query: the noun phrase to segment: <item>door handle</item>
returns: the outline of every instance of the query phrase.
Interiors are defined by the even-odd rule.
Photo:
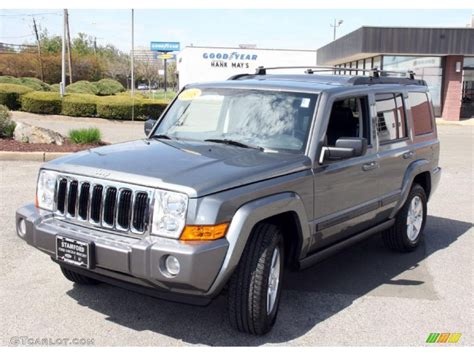
[[[363,171],[367,171],[375,169],[379,167],[379,164],[375,161],[373,161],[362,165],[362,169]]]
[[[413,157],[414,156],[414,152],[412,151],[407,151],[409,152],[405,152],[403,155],[404,160],[405,159],[409,159]]]

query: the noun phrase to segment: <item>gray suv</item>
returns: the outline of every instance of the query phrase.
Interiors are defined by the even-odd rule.
[[[313,70],[297,75],[269,74],[264,67],[253,74],[242,74],[221,82],[188,85],[180,92],[158,120],[145,122],[146,138],[84,151],[46,163],[39,172],[35,202],[18,209],[16,216],[17,232],[20,238],[50,256],[69,281],[90,285],[103,282],[174,301],[205,305],[222,292],[227,295],[230,324],[240,331],[255,334],[267,333],[277,319],[284,268],[299,269],[308,267],[339,250],[381,231],[388,247],[399,252],[410,252],[420,244],[427,215],[427,201],[438,185],[441,170],[438,166],[439,146],[431,101],[425,82],[412,77],[390,77],[377,69],[364,76],[324,75]]]

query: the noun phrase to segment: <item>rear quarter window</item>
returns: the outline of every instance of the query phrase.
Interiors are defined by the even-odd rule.
[[[433,132],[433,126],[431,110],[430,102],[429,102],[427,94],[422,92],[409,92],[408,97],[411,108],[412,115],[413,119],[414,133],[416,135],[420,135],[427,134]]]

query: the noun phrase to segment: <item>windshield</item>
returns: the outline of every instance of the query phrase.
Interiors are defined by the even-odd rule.
[[[316,101],[317,95],[313,94],[241,89],[215,88],[191,89],[183,90],[162,120],[153,135],[172,139],[205,141],[209,140],[220,141],[224,143],[240,143],[244,145],[274,150],[283,150],[291,152],[302,152],[305,148]]]

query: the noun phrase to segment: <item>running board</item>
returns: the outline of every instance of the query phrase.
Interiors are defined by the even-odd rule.
[[[316,252],[310,255],[303,259],[299,263],[299,268],[304,269],[309,267],[329,257],[347,247],[357,243],[373,235],[389,228],[395,223],[395,219],[391,219],[387,221],[375,226],[371,228],[328,247],[322,250]]]

